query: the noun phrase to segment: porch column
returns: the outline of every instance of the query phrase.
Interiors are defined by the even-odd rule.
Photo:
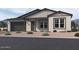
[[[27,20],[26,22],[26,33],[27,31]]]
[[[53,17],[49,17],[48,20],[48,28],[49,32],[53,32]]]
[[[26,31],[31,31],[31,23],[28,19],[26,22]]]
[[[11,26],[10,21],[7,22],[8,26],[8,31],[11,31]]]
[[[66,31],[71,31],[71,18],[72,17],[68,16],[67,15],[65,23],[66,29]]]

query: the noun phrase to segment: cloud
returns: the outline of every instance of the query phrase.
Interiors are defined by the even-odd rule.
[[[2,13],[0,13],[0,20],[6,20],[4,19],[12,18],[17,17],[13,15],[9,15]]]
[[[2,20],[10,18],[17,17],[31,11],[33,9],[29,8],[28,9],[24,8],[0,8],[0,20]]]
[[[12,12],[20,14],[29,12],[33,10],[35,8],[10,8],[9,10],[13,11]]]
[[[16,13],[9,9],[6,9],[0,8],[0,13],[2,13],[12,15],[18,15],[18,13]]]

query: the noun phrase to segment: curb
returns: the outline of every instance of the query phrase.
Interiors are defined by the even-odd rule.
[[[79,37],[58,37],[46,36],[17,36],[5,35],[7,36],[3,35],[5,36],[0,36],[1,37],[18,37],[16,38],[21,37],[32,38],[62,38],[60,39],[64,38],[73,39],[79,39]]]

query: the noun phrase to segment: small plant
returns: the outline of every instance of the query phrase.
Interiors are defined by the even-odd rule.
[[[11,35],[11,33],[10,32],[6,32],[5,35]]]
[[[66,32],[70,32],[72,31],[68,31]]]
[[[53,32],[57,32],[57,30],[53,30]]]
[[[49,34],[47,33],[43,33],[43,36],[49,36]]]
[[[73,36],[79,37],[79,33],[77,33]]]
[[[77,29],[73,29],[70,31],[74,32],[77,32]]]
[[[21,33],[21,31],[17,31],[16,33]]]
[[[27,34],[33,34],[33,32],[27,32]]]
[[[7,29],[3,29],[3,31],[9,31]]]

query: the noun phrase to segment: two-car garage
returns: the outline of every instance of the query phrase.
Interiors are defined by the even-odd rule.
[[[26,31],[26,22],[22,21],[23,22],[11,22],[11,31]]]

